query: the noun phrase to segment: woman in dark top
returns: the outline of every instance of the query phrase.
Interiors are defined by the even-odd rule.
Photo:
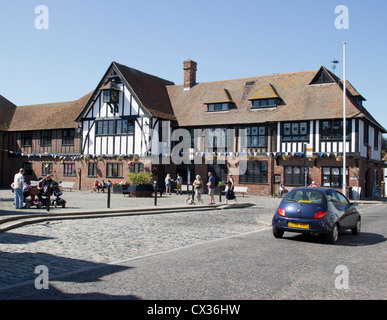
[[[226,199],[225,204],[227,204],[228,200],[235,200],[235,204],[238,204],[237,200],[234,193],[234,180],[231,174],[229,174],[228,187],[226,194]]]

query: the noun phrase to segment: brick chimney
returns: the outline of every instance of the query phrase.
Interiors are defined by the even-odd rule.
[[[187,60],[183,62],[184,70],[184,90],[190,90],[196,83],[196,79],[197,63],[191,60]]]

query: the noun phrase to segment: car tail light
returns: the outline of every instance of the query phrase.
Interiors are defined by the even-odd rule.
[[[327,211],[320,211],[316,213],[314,217],[314,219],[321,219],[325,217],[327,213]]]
[[[283,217],[285,217],[285,210],[281,208],[278,209],[278,214]]]

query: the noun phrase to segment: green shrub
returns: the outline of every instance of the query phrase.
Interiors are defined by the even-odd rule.
[[[127,176],[129,184],[130,183],[135,185],[146,184],[152,183],[152,173],[148,172],[142,172],[138,173],[129,173]]]

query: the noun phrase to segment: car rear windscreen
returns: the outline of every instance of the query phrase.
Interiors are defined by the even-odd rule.
[[[326,202],[326,198],[324,193],[318,190],[308,189],[301,189],[297,190],[293,190],[288,193],[284,198],[283,202],[299,202],[303,203],[320,204],[325,204]]]

